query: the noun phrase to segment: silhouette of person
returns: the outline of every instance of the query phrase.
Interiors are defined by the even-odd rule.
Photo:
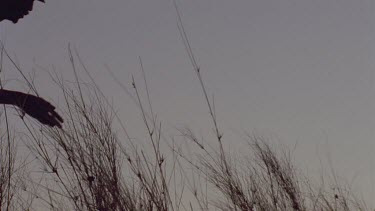
[[[30,116],[36,119],[43,124],[53,127],[56,126],[62,128],[63,119],[55,110],[54,106],[42,98],[32,95],[20,92],[2,89],[0,89],[0,104],[5,104],[17,106]],[[13,22],[13,23],[17,23],[19,19],[26,15],[32,10],[33,6],[34,0],[0,0],[0,22],[4,20],[9,20]],[[45,0],[37,0],[43,2]]]
[[[0,0],[0,22],[4,20],[9,20],[13,22],[13,23],[17,23],[19,19],[23,18],[26,15],[31,11],[32,11],[33,5],[35,0]],[[44,0],[38,0],[36,1],[44,2]]]
[[[62,128],[63,119],[55,110],[54,106],[42,98],[33,95],[15,91],[0,89],[0,104],[5,104],[12,105],[16,106],[32,117],[36,119],[43,124],[53,127],[56,126]]]

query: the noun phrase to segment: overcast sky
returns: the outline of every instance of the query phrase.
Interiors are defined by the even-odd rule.
[[[214,95],[219,123],[224,132],[224,137],[235,148],[244,144],[243,131],[261,133],[289,146],[297,145],[295,157],[300,168],[312,174],[321,174],[323,164],[330,158],[336,171],[368,199],[374,198],[375,163],[374,114],[375,105],[374,67],[374,0],[178,0],[186,29],[209,92]],[[107,64],[123,83],[130,87],[132,73],[140,81],[138,56],[142,57],[148,77],[154,109],[169,131],[173,131],[175,127],[187,124],[195,128],[203,134],[211,131],[208,111],[196,77],[193,72],[179,35],[176,22],[176,13],[170,0],[71,0],[57,1],[47,0],[45,4],[38,2],[34,4],[34,9],[27,18],[21,19],[17,25],[7,22],[0,23],[0,35],[8,50],[17,60],[26,73],[35,71],[37,85],[42,95],[58,104],[63,97],[56,96],[56,90],[44,72],[40,66],[67,76],[71,75],[67,49],[69,43],[76,48],[103,90],[114,102],[136,137],[137,129],[132,123],[140,119],[134,104],[122,90],[116,86],[103,67]],[[21,77],[10,69],[1,76],[9,80],[6,86],[19,90],[20,83],[12,79]]]

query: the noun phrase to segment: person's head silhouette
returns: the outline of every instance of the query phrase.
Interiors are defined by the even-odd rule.
[[[12,23],[17,23],[19,19],[23,18],[26,15],[31,11],[32,11],[33,5],[35,0],[4,0],[0,0],[0,22],[4,20],[8,20],[14,22]],[[36,0],[37,1],[44,2],[44,0]]]

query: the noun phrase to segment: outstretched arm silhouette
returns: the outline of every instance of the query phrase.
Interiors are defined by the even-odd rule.
[[[17,23],[19,19],[23,17],[29,13],[33,9],[33,5],[34,1],[37,1],[44,2],[44,0],[0,0],[0,22],[4,20],[9,20],[13,22],[13,23]]]
[[[55,111],[55,107],[45,100],[39,97],[32,95],[20,92],[7,90],[3,89],[0,89],[0,104],[5,104],[17,106],[21,109],[26,113],[36,119],[43,124],[53,127],[56,126],[62,129],[63,118]]]

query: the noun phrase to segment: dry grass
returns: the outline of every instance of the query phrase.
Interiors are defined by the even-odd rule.
[[[316,187],[298,172],[288,151],[275,150],[271,142],[260,136],[248,134],[249,157],[233,157],[224,147],[225,140],[217,123],[213,102],[210,102],[199,69],[195,69],[201,84],[215,132],[216,142],[213,146],[199,139],[190,128],[179,129],[180,134],[191,143],[197,153],[195,157],[187,156],[185,149],[178,147],[170,140],[164,138],[161,124],[152,112],[149,94],[147,89],[146,98],[142,100],[135,80],[133,79],[134,96],[139,106],[140,116],[147,132],[149,147],[144,149],[126,136],[120,138],[115,131],[114,123],[119,121],[114,109],[92,80],[91,85],[84,85],[77,76],[74,85],[70,85],[55,76],[55,82],[62,90],[66,106],[64,129],[50,128],[25,122],[28,129],[27,141],[30,150],[37,158],[39,165],[43,166],[40,180],[22,178],[16,175],[14,139],[7,132],[1,136],[1,149],[0,194],[1,210],[22,210],[26,207],[31,210],[36,203],[50,210],[164,210],[255,210],[294,210],[298,211],[321,210],[369,210],[366,206],[337,181],[333,184]],[[20,194],[22,190],[20,181],[31,183],[36,191]],[[186,170],[187,166],[193,170],[193,177]],[[77,65],[71,54],[74,72]],[[21,200],[26,196],[34,201]],[[190,193],[195,199],[186,198]],[[174,156],[165,156],[168,152]],[[124,134],[128,133],[124,127]]]
[[[315,186],[304,176],[298,172],[288,150],[276,150],[274,145],[261,136],[248,134],[248,153],[242,157],[232,156],[225,146],[226,141],[218,124],[214,103],[205,87],[201,69],[197,63],[184,29],[180,13],[176,5],[180,34],[198,80],[208,109],[215,137],[214,142],[205,142],[197,138],[192,129],[186,128],[178,130],[197,153],[191,156],[173,140],[165,138],[161,125],[153,111],[145,72],[140,62],[145,86],[145,98],[142,97],[136,80],[132,79],[134,99],[147,134],[148,147],[142,147],[131,139],[112,105],[98,87],[78,55],[69,50],[70,59],[75,76],[75,83],[68,83],[56,76],[52,78],[63,93],[65,105],[60,106],[65,108],[64,117],[65,121],[63,129],[45,127],[23,120],[28,131],[25,140],[36,159],[33,164],[43,169],[37,176],[32,176],[18,169],[24,169],[25,162],[16,162],[15,138],[12,134],[6,121],[4,133],[0,133],[0,210],[36,210],[40,208],[59,211],[68,210],[96,211],[149,210],[165,211],[170,210],[231,210],[254,211],[327,211],[370,210],[364,203],[353,195],[350,190],[336,179],[330,184],[323,182],[321,186]],[[77,70],[79,66],[92,81],[86,83],[81,80]],[[118,136],[115,124],[121,126],[124,136]],[[4,113],[0,119],[8,119]]]

